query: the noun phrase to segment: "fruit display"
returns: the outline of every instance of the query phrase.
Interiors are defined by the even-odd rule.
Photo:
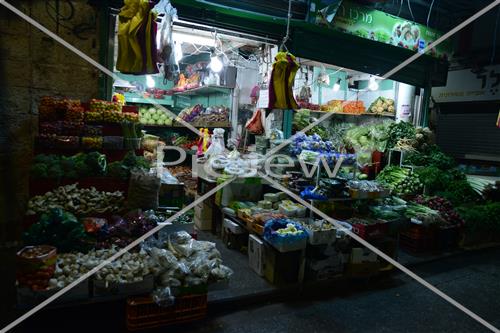
[[[103,137],[82,137],[81,141],[82,147],[83,148],[89,150],[95,149],[97,150],[102,148],[103,144]]]
[[[92,112],[96,112],[103,113],[106,111],[122,113],[122,106],[120,103],[116,102],[110,102],[102,100],[95,99],[91,99],[90,102],[90,111]]]
[[[395,113],[395,104],[393,99],[381,97],[378,97],[370,106],[367,111],[369,113],[379,114],[388,113]]]
[[[124,114],[120,112],[109,110],[105,110],[102,112],[102,116],[103,122],[110,123],[119,123],[123,121],[124,119]]]
[[[80,106],[78,101],[78,104],[75,103],[69,104],[65,113],[64,119],[65,121],[74,122],[82,122],[84,119],[84,111],[83,107]]]
[[[186,108],[181,111],[176,119],[191,123],[208,124],[214,122],[225,122],[229,121],[229,109],[223,106],[215,106],[204,108],[200,103],[192,107]]]
[[[29,201],[27,215],[33,215],[42,213],[46,213],[55,208],[59,208],[78,215],[97,213],[115,212],[122,209],[124,197],[122,191],[108,192],[97,191],[94,187],[88,188],[78,188],[78,183],[75,184],[63,186],[57,188],[42,195],[32,197]]]
[[[90,112],[86,112],[84,118],[86,123],[87,122],[91,123],[94,122],[102,122],[103,120],[103,115],[101,112],[97,112],[89,111]]]
[[[153,107],[147,108],[142,106],[139,110],[139,120],[141,124],[148,125],[173,126],[173,117],[171,116],[165,111],[161,109],[157,109]]]
[[[328,102],[320,107],[321,111],[339,113],[343,112],[343,105],[344,101],[342,100],[332,100]]]
[[[38,109],[39,119],[41,121],[50,121],[57,120],[57,115],[55,107],[56,99],[53,97],[51,97],[46,96],[41,98]]]
[[[346,101],[343,103],[342,112],[341,110],[342,113],[351,114],[361,114],[365,113],[365,107],[363,101]]]
[[[60,134],[64,136],[80,136],[82,133],[84,127],[84,123],[81,121],[63,121],[59,123],[61,128]]]
[[[102,126],[94,125],[85,125],[83,130],[83,134],[86,136],[102,136],[103,134],[103,128]]]
[[[299,101],[301,100],[297,101],[299,108],[304,109],[312,110],[317,111],[319,111],[321,108],[321,106],[317,104],[315,104],[305,101]]]
[[[138,113],[130,112],[123,112],[122,115],[123,119],[127,121],[135,122],[139,122],[139,115]]]

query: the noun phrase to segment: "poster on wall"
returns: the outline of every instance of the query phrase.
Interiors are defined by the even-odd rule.
[[[444,87],[436,87],[432,89],[432,96],[436,102],[442,102],[440,103],[451,102],[480,101],[489,101],[500,100],[500,66],[486,66],[481,69],[475,70],[467,69],[448,72],[447,85]]]
[[[426,47],[431,46],[430,50],[426,53],[442,59],[446,59],[450,58],[452,48],[450,40],[445,40],[436,47],[432,47],[432,43],[442,36],[442,33],[436,30],[414,22],[380,11],[371,9],[357,5],[349,1],[336,1],[319,9],[316,14],[316,23],[322,25],[364,38],[408,49],[417,52],[422,52]]]

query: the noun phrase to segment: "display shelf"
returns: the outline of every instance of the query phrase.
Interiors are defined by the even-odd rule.
[[[366,113],[355,114],[339,112],[334,112],[315,110],[308,110],[312,113],[331,114],[337,115],[356,116],[371,116],[378,117],[376,116],[385,117],[395,117],[395,113]]]
[[[199,128],[231,128],[231,127],[230,123],[226,122],[221,122],[219,123],[199,124],[190,124],[194,127]],[[184,128],[188,129],[188,127],[187,127],[181,123],[175,123],[172,125],[151,125],[143,124],[143,127],[152,129],[156,128],[160,129],[165,128],[178,128],[176,129]]]
[[[218,128],[216,127],[223,128],[231,128],[231,126],[230,122],[212,122],[203,124],[197,123],[188,123],[191,125],[198,128]],[[185,125],[181,123],[176,121],[173,125],[175,127],[186,127]]]
[[[170,96],[166,96],[166,98],[162,99],[148,98],[140,97],[134,94],[129,94],[125,93],[125,99],[127,103],[132,103],[149,104],[153,105],[155,104],[172,106],[173,104],[172,98]]]
[[[217,93],[228,93],[232,88],[227,87],[223,86],[215,86],[209,85],[211,86],[203,86],[196,88],[183,91],[175,92],[174,91],[174,96],[179,96],[183,95],[186,96],[203,95],[207,95]]]

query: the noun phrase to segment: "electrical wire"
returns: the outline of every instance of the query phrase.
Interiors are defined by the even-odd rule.
[[[431,5],[430,5],[428,14],[426,23],[427,27],[429,27],[429,23],[431,14],[435,0],[432,0]]]
[[[490,64],[493,64],[496,54],[497,33],[498,24],[500,13],[500,6],[497,10],[497,13],[495,23],[494,31],[493,46],[492,52],[490,60]]]
[[[288,3],[287,25],[286,28],[286,34],[281,44],[280,49],[284,49],[283,48],[288,51],[287,46],[286,48],[286,43],[289,39],[290,29],[290,24],[292,16],[291,10],[291,6],[292,0],[289,0]]]
[[[407,0],[407,3],[409,11],[411,15],[413,21],[415,21],[415,20],[412,10],[410,2],[410,0]]]
[[[400,5],[399,10],[397,16],[400,16],[402,9],[403,4],[403,0],[400,0]]]

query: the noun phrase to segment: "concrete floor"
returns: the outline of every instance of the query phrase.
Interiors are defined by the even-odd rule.
[[[403,274],[392,275],[370,280],[351,281],[343,285],[330,285],[300,294],[295,290],[273,298],[263,296],[253,304],[244,301],[223,303],[209,307],[209,317],[203,321],[175,327],[162,328],[156,332],[210,333],[215,332],[229,333],[298,332],[427,332],[489,332],[486,328]],[[495,326],[500,328],[500,248],[465,253],[428,263],[423,263],[412,267],[413,271]],[[49,311],[38,313],[12,332],[34,332],[40,330],[54,332],[125,332],[123,302],[116,302]]]
[[[205,321],[169,331],[190,333],[219,332],[229,333],[274,332],[434,332],[488,332],[490,331],[436,295],[405,275],[398,274],[392,277],[370,281],[360,281],[330,295],[326,289],[312,297],[301,297],[291,301],[257,306],[220,313]],[[500,328],[500,248],[473,253],[468,253],[415,267],[413,271],[496,327]]]

